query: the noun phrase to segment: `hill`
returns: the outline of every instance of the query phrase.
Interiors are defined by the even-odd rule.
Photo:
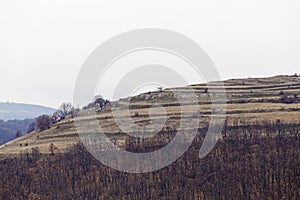
[[[156,171],[147,173],[126,173],[115,170],[103,164],[94,158],[79,141],[73,118],[69,117],[54,125],[50,129],[40,132],[33,132],[18,138],[0,147],[0,152],[3,156],[0,160],[0,199],[138,199],[273,199],[300,199],[300,103],[299,99],[300,83],[299,77],[287,76],[279,76],[270,78],[244,79],[234,79],[225,81],[227,101],[227,111],[226,122],[219,140],[213,149],[205,158],[199,159],[199,150],[204,139],[210,114],[210,101],[205,84],[192,85],[199,99],[199,106],[202,122],[199,127],[197,136],[188,150],[177,160],[168,166]],[[131,109],[130,116],[137,124],[141,125],[149,123],[148,110],[154,101],[163,105],[168,114],[166,126],[158,135],[150,139],[140,139],[126,136],[118,127],[113,120],[110,106],[103,109],[97,116],[107,136],[119,146],[130,152],[138,153],[155,151],[168,143],[178,129],[178,116],[180,112],[179,106],[168,88],[161,92],[150,92],[111,103],[116,109],[117,115],[128,121],[122,105],[128,105]],[[87,132],[94,132],[93,127],[89,126],[89,115],[80,115],[77,118]],[[156,161],[161,162],[163,158],[157,157],[155,161],[142,160],[143,163],[132,163],[132,166],[149,165]],[[155,110],[155,119],[162,120],[164,113],[159,111]],[[194,102],[187,100],[183,106],[190,107]],[[175,90],[188,91],[188,87],[182,87]],[[117,159],[114,162],[121,166],[122,160]],[[92,110],[85,110],[87,114]],[[217,91],[217,86],[212,86]]]
[[[34,123],[35,117],[36,117],[42,114],[50,114],[54,112],[56,110],[51,108],[37,105],[26,104],[14,103],[0,103],[0,144],[3,144],[9,141],[26,133],[27,133],[28,127],[33,121]]]
[[[27,133],[29,125],[35,121],[34,119],[26,119],[22,120],[10,120],[6,121],[0,120],[0,144],[3,144],[16,138],[17,137],[19,137],[24,134]]]
[[[42,114],[50,114],[54,112],[56,110],[55,109],[48,107],[37,105],[28,104],[14,103],[1,103],[0,101],[0,119],[4,120],[25,119],[32,119]]]
[[[226,90],[227,105],[226,112],[226,118],[228,126],[236,124],[247,124],[256,122],[260,123],[279,120],[284,123],[290,123],[299,121],[300,117],[300,77],[294,76],[274,76],[276,77],[264,78],[230,79],[224,82]],[[43,132],[33,132],[12,141],[0,147],[0,154],[16,154],[22,151],[30,150],[31,148],[38,147],[42,153],[49,153],[49,144],[52,143],[57,147],[59,151],[63,151],[76,143],[80,141],[72,118],[67,118]],[[113,103],[116,107],[124,105],[128,103],[128,98],[130,99],[131,116],[136,124],[141,125],[149,123],[148,110],[153,105],[153,100],[145,98],[149,95],[166,108],[168,114],[168,118],[166,126],[176,129],[177,120],[180,113],[180,107],[175,102],[168,88],[160,92],[144,93],[136,96],[123,99]],[[114,139],[118,139],[122,142],[125,136],[114,122],[110,109],[110,107],[99,113],[97,117],[108,136]],[[210,108],[210,98],[206,92],[207,84],[192,85],[199,99],[200,105],[200,113],[202,120],[207,122],[211,113]],[[121,109],[117,111],[118,116],[124,115],[124,111]],[[156,113],[158,120],[162,117],[163,113]],[[183,91],[187,90],[187,87],[176,88]],[[85,115],[80,118],[85,121]],[[187,102],[187,106],[194,102]],[[86,127],[87,131],[92,127]]]

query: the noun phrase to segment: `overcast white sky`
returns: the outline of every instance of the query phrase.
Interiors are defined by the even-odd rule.
[[[205,1],[197,0],[153,0],[149,1],[133,0],[85,1],[71,0],[0,0],[0,101],[10,101],[48,105],[56,108],[63,102],[72,100],[74,84],[80,68],[87,57],[98,45],[113,36],[126,31],[141,28],[162,28],[177,31],[189,37],[202,46],[214,62],[222,78],[269,76],[280,74],[292,74],[300,71],[300,0],[294,0],[209,0]]]

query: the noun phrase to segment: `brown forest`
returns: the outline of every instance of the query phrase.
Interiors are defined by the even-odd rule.
[[[252,199],[300,199],[300,126],[299,122],[286,124],[277,120],[277,122],[265,122],[261,124],[256,124],[225,126],[223,133],[223,139],[219,141],[211,153],[203,159],[198,158],[199,149],[206,129],[199,130],[199,135],[187,152],[173,164],[160,170],[144,174],[133,174],[116,171],[100,163],[87,152],[82,144],[75,145],[69,152],[52,155],[40,155],[38,148],[14,158],[7,158],[0,161],[0,199],[115,199]],[[151,151],[160,146],[175,133],[161,133],[157,140],[147,141],[139,141],[128,138],[126,142],[126,149],[133,152]]]

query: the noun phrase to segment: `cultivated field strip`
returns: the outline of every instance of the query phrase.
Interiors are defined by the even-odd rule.
[[[300,121],[300,77],[292,76],[275,76],[277,77],[265,78],[232,79],[224,82],[226,93],[226,110],[222,110],[223,115],[226,111],[226,118],[229,125],[236,121],[245,122],[249,123],[254,122],[273,121],[280,120],[287,123],[296,121]],[[209,122],[211,113],[211,108],[210,95],[214,95],[220,91],[220,83],[212,83],[209,88],[206,84],[193,85],[188,87],[165,89],[161,92],[158,91],[145,93],[135,96],[126,98],[112,103],[114,107],[116,115],[125,121],[131,119],[138,125],[142,127],[151,123],[149,116],[149,109],[152,108],[152,115],[153,119],[167,119],[166,124],[164,128],[176,129],[182,116],[190,116],[192,120],[194,115],[199,114],[201,118],[201,123],[205,124]],[[49,153],[48,147],[50,143],[53,143],[62,151],[80,140],[74,125],[74,119],[68,118],[54,125],[48,130],[41,132],[33,132],[8,143],[0,147],[0,154],[16,154],[21,151],[25,151],[34,147],[38,147],[43,153]],[[121,136],[125,135],[119,128],[114,120],[110,107],[107,107],[96,116],[101,126],[108,136]],[[197,95],[198,102],[190,101],[187,97],[181,106],[172,91],[176,91],[184,94],[188,94],[192,91]],[[163,105],[167,115],[159,109],[154,108],[153,103]],[[82,116],[78,118],[83,122],[89,122],[90,116]],[[182,107],[191,108],[189,113],[185,113],[181,112]],[[127,116],[123,108],[130,107],[130,116]],[[86,130],[94,131],[93,127],[89,127],[87,123]],[[198,104],[198,110],[193,110],[194,106]]]

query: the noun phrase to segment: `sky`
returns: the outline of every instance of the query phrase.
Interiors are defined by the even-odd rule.
[[[159,28],[172,30],[185,35],[199,44],[208,54],[217,68],[222,79],[242,77],[261,77],[300,72],[300,2],[296,0],[209,0],[205,1],[197,0],[154,0],[148,1],[134,0],[86,1],[70,0],[2,0],[0,6],[0,102],[17,102],[39,104],[57,108],[63,102],[72,102],[74,86],[79,72],[82,65],[92,51],[105,41],[118,34],[135,29],[146,28]],[[102,92],[103,96],[111,89],[108,85]]]

